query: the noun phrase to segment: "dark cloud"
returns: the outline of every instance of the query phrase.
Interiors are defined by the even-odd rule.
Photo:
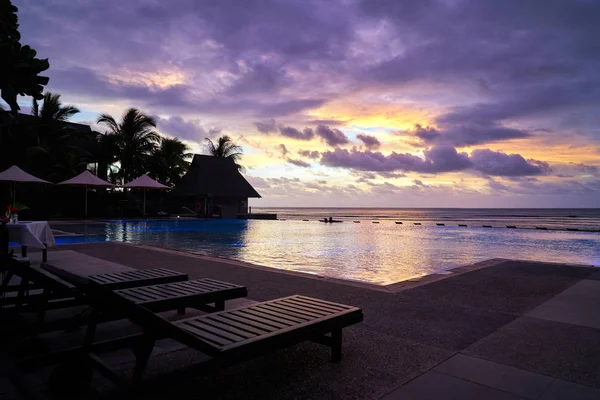
[[[471,165],[467,153],[458,153],[453,147],[441,147],[437,148],[433,148],[425,152],[425,159],[419,157],[408,153],[400,154],[393,152],[387,156],[379,152],[365,151],[338,149],[321,153],[321,163],[330,166],[377,172],[406,171],[433,173],[456,171],[464,170]]]
[[[276,121],[273,119],[269,119],[267,120],[254,122],[254,124],[259,132],[267,134],[267,133],[271,133],[279,131],[278,130]]]
[[[475,150],[471,153],[470,157],[474,169],[487,175],[498,176],[521,176],[540,175],[549,172],[549,166],[545,163],[534,161],[528,161],[518,154],[506,154],[501,152],[497,152],[487,149]]]
[[[292,127],[285,127],[283,126],[279,128],[280,134],[286,137],[298,140],[304,140],[306,141],[311,140],[315,136],[313,130],[309,128],[306,128],[302,131]]]
[[[277,147],[279,151],[280,151],[282,156],[286,156],[289,152],[285,144],[279,144]]]
[[[300,155],[307,158],[313,159],[317,159],[320,157],[320,153],[317,151],[303,150],[299,150],[298,153]]]
[[[167,118],[161,118],[158,116],[154,116],[157,123],[157,127],[160,132],[182,139],[194,141],[202,141],[206,136],[213,137],[213,135],[206,132],[204,128],[201,125],[199,120],[192,120],[186,121],[180,116],[174,116]]]
[[[287,158],[287,162],[294,165],[305,168],[310,167],[310,163],[300,160],[293,159],[289,158]]]
[[[320,137],[330,146],[334,147],[340,145],[349,143],[349,140],[345,134],[341,131],[339,129],[331,128],[325,125],[318,125],[316,129],[316,135]]]
[[[546,2],[511,0],[438,1],[434,0],[418,2],[387,0],[361,1],[363,12],[379,21],[385,19],[390,25],[389,37],[402,37],[404,50],[362,72],[361,77],[377,84],[388,85],[422,82],[477,91],[477,100],[452,111],[442,119],[457,127],[491,132],[488,139],[497,140],[523,136],[523,132],[506,131],[502,121],[531,118],[556,120],[590,129],[600,123],[600,117],[584,112],[589,118],[572,118],[574,108],[587,109],[594,103],[596,110],[600,103],[600,78],[596,72],[600,64],[600,48],[592,38],[600,35],[600,25],[592,21],[600,19],[600,3],[593,1],[550,0]],[[479,123],[472,128],[473,121],[484,121],[483,126]],[[463,143],[472,141],[464,138]]]
[[[379,152],[360,151],[355,148],[350,151],[343,149],[338,149],[321,153],[321,164],[329,166],[376,172],[380,174],[399,171],[437,174],[438,173],[472,170],[492,176],[516,176],[539,175],[548,172],[549,166],[545,163],[537,161],[527,161],[517,154],[507,154],[500,152],[495,152],[488,149],[473,151],[470,156],[463,152],[459,153],[452,146],[436,146],[424,151],[424,158],[419,157],[408,153],[400,154],[393,152],[387,156]]]
[[[307,122],[311,124],[315,124],[319,125],[319,124],[335,126],[348,124],[347,123],[349,122],[346,120],[326,119],[312,119],[314,120],[310,120]]]
[[[463,118],[462,123],[455,121],[453,114],[445,114],[435,120],[442,128],[426,127],[416,123],[411,133],[418,138],[426,145],[438,145],[442,144],[460,147],[473,145],[493,143],[510,139],[525,138],[531,136],[528,132],[522,130],[505,127],[493,121],[469,121]]]
[[[364,144],[366,148],[370,150],[374,150],[380,147],[381,143],[380,142],[375,136],[364,134],[358,134],[357,137]]]

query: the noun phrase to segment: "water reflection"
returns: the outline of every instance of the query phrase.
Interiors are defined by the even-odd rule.
[[[222,256],[267,266],[340,278],[387,284],[438,271],[443,271],[455,266],[497,257],[546,261],[597,264],[600,257],[600,234],[596,233],[426,226],[398,225],[392,223],[370,224],[330,224],[296,221],[190,220],[164,220],[160,221],[123,221],[75,227],[68,227],[70,231],[78,230],[89,238],[151,244],[216,256]]]

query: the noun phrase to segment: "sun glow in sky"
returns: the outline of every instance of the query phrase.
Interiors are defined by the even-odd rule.
[[[49,90],[60,93],[64,102],[77,105],[83,111],[76,119],[100,130],[94,121],[100,113],[120,114],[128,107],[136,107],[157,118],[159,133],[184,139],[196,152],[204,152],[204,138],[228,134],[243,147],[247,178],[264,198],[250,202],[255,206],[509,207],[598,207],[600,196],[600,54],[596,45],[600,32],[600,3],[586,0],[425,0],[277,0],[236,2],[80,0],[44,2],[17,0],[23,41],[51,61]]]

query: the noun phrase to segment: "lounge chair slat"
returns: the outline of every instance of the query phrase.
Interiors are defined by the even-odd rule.
[[[304,301],[312,303],[321,304],[327,306],[331,306],[335,308],[337,308],[341,310],[346,310],[352,308],[352,307],[347,306],[323,300],[304,296],[293,296],[292,298],[299,301]]]
[[[240,322],[236,320],[225,318],[224,316],[214,315],[207,316],[206,318],[211,321],[215,321],[221,323],[252,333],[256,335],[260,335],[266,332],[270,332],[258,328],[252,325]]]
[[[180,285],[170,284],[165,284],[163,285],[157,285],[147,286],[143,287],[156,292],[160,292],[164,296],[184,296],[189,295],[195,293],[200,293],[200,290],[193,291],[187,290]]]
[[[220,286],[226,288],[230,288],[228,287],[236,286],[229,283],[216,280],[208,278],[203,278],[202,281],[208,284],[214,285],[216,286]]]
[[[198,279],[200,280],[188,281],[187,283],[192,286],[196,286],[205,288],[209,290],[215,290],[230,289],[236,286],[227,286],[215,285],[209,282],[204,281],[203,279]]]
[[[331,314],[331,311],[327,311],[319,310],[312,309],[295,304],[291,304],[284,301],[282,301],[272,305],[274,307],[283,308],[290,311],[317,318],[322,316]]]
[[[293,311],[294,310],[285,309],[275,304],[264,304],[266,305],[261,305],[261,308],[265,308],[277,313],[283,316],[287,315],[292,317],[299,318],[303,319],[305,321],[313,319],[319,316],[309,315],[305,314]]]
[[[276,304],[280,307],[285,307],[300,312],[307,313],[318,316],[331,314],[335,310],[325,310],[321,308],[311,307],[305,304],[299,303],[295,303],[291,301],[286,299],[279,302]]]
[[[208,324],[201,320],[188,320],[187,324],[208,332],[228,340],[232,342],[236,342],[247,339],[243,336],[237,335],[219,328],[213,326]]]
[[[275,311],[271,310],[267,308],[260,308],[261,312],[261,313],[270,314],[278,318],[281,318],[296,323],[304,322],[305,320],[304,319],[293,316],[284,315]]]
[[[165,296],[154,293],[147,290],[143,290],[143,288],[132,288],[127,290],[131,293],[137,294],[136,295],[145,297],[148,300],[157,300]]]
[[[220,347],[225,345],[234,343],[234,342],[207,332],[185,322],[185,323],[177,325],[205,341],[214,346]]]
[[[265,321],[266,323],[261,322],[253,315],[236,314],[235,312],[230,312],[222,316],[224,317],[234,319],[249,325],[253,325],[268,332],[272,332],[277,330],[280,326],[276,326],[273,322],[269,321]]]
[[[149,294],[152,294],[155,298],[160,299],[158,298],[172,297],[174,293],[168,290],[161,287],[160,286],[162,285],[155,285],[151,286],[145,286],[137,289]],[[178,298],[181,294],[175,294]]]
[[[313,301],[310,301],[313,299],[303,297],[301,296],[298,296],[294,297],[286,298],[287,301],[291,301],[314,306],[323,308],[324,309],[339,310],[339,311],[348,309],[346,307],[339,305],[332,304]]]
[[[223,323],[213,319],[207,318],[203,318],[203,323],[216,327],[235,334],[246,339],[257,336],[257,334],[246,330],[239,329],[231,324]]]
[[[199,283],[193,283],[189,281],[185,281],[187,282],[181,282],[181,287],[186,289],[187,290],[196,290],[200,288],[206,291],[215,291],[216,288],[208,285],[206,285]],[[223,288],[217,288],[220,290]]]
[[[304,302],[300,301],[297,299],[287,299],[283,301],[285,303],[297,305],[320,311],[329,312],[338,312],[344,310],[342,309],[336,309],[330,306],[319,305],[315,303]]]
[[[137,295],[133,293],[127,292],[129,293],[120,293],[120,295],[129,300],[137,304],[147,302],[148,300],[144,295],[144,297]]]
[[[139,299],[138,302],[141,301],[145,302],[148,301],[155,300],[156,298],[152,296],[150,296],[146,293],[137,291],[133,289],[129,289],[123,293],[118,293],[121,295],[127,295],[136,297]]]
[[[254,318],[259,321],[266,321],[266,323],[270,324],[278,328],[281,328],[295,324],[292,321],[281,318],[261,312],[261,310],[254,308],[250,308],[243,310],[239,310],[244,312],[244,314],[249,314]]]

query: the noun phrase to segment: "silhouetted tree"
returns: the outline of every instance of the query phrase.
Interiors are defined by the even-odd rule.
[[[217,139],[216,145],[210,138],[206,138],[208,145],[208,150],[211,155],[217,157],[228,158],[234,161],[236,165],[239,170],[243,170],[245,168],[239,164],[239,160],[243,154],[242,148],[239,146],[233,143],[232,139],[227,135],[223,135]]]
[[[35,99],[41,99],[44,85],[48,84],[49,78],[38,75],[49,68],[49,63],[47,59],[38,59],[36,51],[27,46],[22,46],[20,42],[20,34],[18,30],[18,8],[12,4],[10,0],[0,0],[0,90],[2,99],[8,104],[15,115],[20,108],[17,102],[17,95],[31,96]]]
[[[187,171],[189,167],[189,161],[187,161],[192,155],[188,146],[176,138],[168,138],[162,137],[160,140],[160,145],[155,149],[150,158],[149,167],[149,172],[150,176],[167,185],[173,186],[178,183],[180,179]]]
[[[115,157],[120,164],[120,177],[127,181],[131,180],[144,173],[147,162],[149,158],[159,142],[160,138],[158,134],[152,129],[156,127],[156,121],[151,117],[134,108],[130,108],[124,114],[120,123],[117,123],[111,115],[106,114],[102,114],[97,122],[108,126],[109,130],[106,135],[111,137],[105,139],[118,150],[116,157]]]

